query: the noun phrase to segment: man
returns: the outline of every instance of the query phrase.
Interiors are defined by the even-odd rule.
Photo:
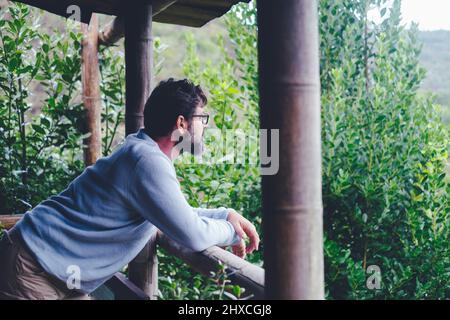
[[[61,193],[46,200],[24,215],[23,219],[0,240],[0,299],[65,299],[80,293],[89,294],[134,258],[158,229],[174,240],[195,251],[201,251],[215,245],[232,247],[234,253],[242,257],[258,249],[259,238],[254,226],[234,210],[221,207],[217,209],[203,209],[190,207],[181,191],[172,162],[183,150],[179,147],[189,138],[192,153],[201,153],[203,132],[209,118],[205,111],[207,100],[201,88],[186,80],[175,81],[170,79],[159,84],[152,93],[146,104],[144,114],[144,127],[138,133],[127,136],[124,142],[112,155],[98,160],[94,165],[87,168]],[[77,274],[79,286],[74,288],[69,278]],[[250,239],[249,246],[245,247],[244,239],[247,235]]]

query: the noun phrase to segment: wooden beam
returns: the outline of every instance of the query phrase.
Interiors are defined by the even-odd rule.
[[[114,44],[120,40],[124,35],[124,26],[123,17],[118,17],[113,19],[99,34],[99,40],[98,38],[99,45],[108,46],[110,46]]]
[[[215,246],[201,252],[195,252],[182,246],[158,231],[158,244],[169,253],[181,259],[195,270],[211,278],[211,272],[217,272],[219,269],[219,264],[222,263],[226,266],[225,270],[231,283],[240,285],[246,289],[246,293],[252,294],[252,299],[262,299],[264,296],[264,269],[236,256],[232,253]]]
[[[205,21],[204,19],[195,18],[191,17],[185,17],[178,15],[174,15],[164,12],[156,17],[156,22],[163,23],[180,25],[192,27],[196,27],[196,28],[204,26],[206,22]]]
[[[84,160],[86,167],[94,164],[102,155],[101,120],[101,110],[102,108],[100,92],[100,73],[98,55],[98,18],[96,14],[93,14],[89,25],[85,24],[81,24],[81,29],[83,34],[82,47],[82,70],[81,74],[82,80],[82,96],[85,112],[85,133],[91,134],[84,141],[85,148],[84,151]]]
[[[8,230],[12,228],[23,216],[24,215],[0,215],[0,227],[5,229]]]
[[[100,45],[108,46],[112,45],[118,41],[123,37],[125,33],[124,22],[123,17],[119,16],[112,20],[99,34],[99,41],[98,39]],[[178,1],[179,0],[156,0],[152,2],[152,17],[154,17]]]
[[[212,17],[219,16],[220,12],[216,10],[202,7],[194,7],[187,5],[180,4],[176,4],[164,10],[164,15],[166,14],[174,16],[185,17],[196,19],[200,19],[204,21],[208,21]]]
[[[139,2],[131,6],[123,7],[123,16],[125,35],[125,54],[126,76],[126,102],[125,125],[126,135],[137,132],[143,125],[143,115],[144,107],[150,93],[151,79],[152,53],[153,46],[151,34],[152,18],[152,6],[147,3]],[[131,281],[153,299],[156,299],[157,267],[156,248],[155,241],[153,238],[129,265],[129,270]]]
[[[282,1],[258,0],[257,4],[259,67],[259,81],[261,129],[279,129],[279,170],[275,175],[262,175],[264,258],[266,274],[266,297],[270,299],[324,299],[324,282],[321,169],[321,132],[318,21],[318,4],[316,0],[286,0]]]

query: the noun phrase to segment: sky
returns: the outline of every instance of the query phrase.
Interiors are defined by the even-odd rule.
[[[419,30],[437,30],[439,29],[450,30],[450,0],[402,0],[402,10],[403,22],[408,24],[412,21],[419,23]]]

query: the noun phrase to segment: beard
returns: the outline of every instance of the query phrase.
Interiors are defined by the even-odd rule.
[[[189,130],[191,141],[190,153],[195,156],[199,156],[203,154],[204,150],[203,135],[199,137],[196,136],[191,127]]]

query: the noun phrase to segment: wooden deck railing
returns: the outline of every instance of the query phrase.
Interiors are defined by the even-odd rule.
[[[179,258],[196,271],[208,277],[212,277],[211,272],[215,273],[219,271],[222,263],[225,267],[226,278],[232,283],[240,286],[246,289],[245,294],[246,298],[255,299],[264,299],[264,269],[234,255],[234,254],[215,246],[201,252],[195,252],[175,242],[160,232],[157,232],[145,247],[133,261],[129,264],[128,271],[129,279],[120,273],[116,273],[111,279],[93,293],[94,299],[134,299],[138,300],[149,299],[157,299],[158,291],[158,264],[156,252],[158,246],[164,249],[170,254]],[[0,215],[0,225],[7,230],[11,228],[21,219],[22,215]]]

